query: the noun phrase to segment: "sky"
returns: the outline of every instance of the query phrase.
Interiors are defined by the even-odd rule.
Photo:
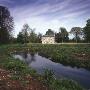
[[[90,0],[0,0],[0,4],[1,6],[5,6],[8,7],[11,13],[11,16],[13,16],[15,25],[14,34],[14,36],[18,36],[17,35],[21,30],[23,26],[25,23],[29,24],[30,28],[34,28],[36,29],[35,32],[37,33],[41,32],[39,33],[45,34],[45,32],[49,29],[51,29],[55,31],[53,32],[58,32],[60,27],[64,27],[68,30],[66,31],[70,31],[72,27],[84,27],[86,23],[86,20],[90,18]]]

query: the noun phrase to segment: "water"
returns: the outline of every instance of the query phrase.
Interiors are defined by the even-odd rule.
[[[56,78],[61,78],[62,77],[74,80],[78,82],[78,83],[84,87],[89,89],[90,87],[90,71],[87,70],[83,68],[73,68],[69,66],[65,66],[59,63],[52,62],[52,61],[44,57],[40,56],[37,54],[33,55],[21,53],[22,54],[17,54],[13,55],[15,59],[16,58],[17,60],[17,58],[27,63],[28,66],[33,68],[34,69],[40,74],[42,74],[46,68],[52,70],[53,70],[54,74],[55,74]]]

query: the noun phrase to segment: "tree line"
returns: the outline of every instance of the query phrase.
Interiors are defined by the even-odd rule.
[[[43,35],[41,33],[37,34],[35,33],[35,29],[30,28],[28,24],[24,24],[21,30],[17,36],[17,38],[13,37],[14,26],[14,22],[13,18],[10,14],[10,11],[8,10],[9,9],[3,6],[0,6],[0,44],[16,43],[41,43],[41,39]],[[90,43],[90,19],[88,19],[85,27],[81,28],[82,27],[73,27],[70,32],[67,31],[65,27],[59,27],[61,28],[57,31],[59,32],[55,32],[51,29],[48,29],[48,31],[46,31],[45,35],[53,35],[55,36],[55,40],[57,43],[66,42],[74,42],[78,43],[79,42],[83,42]],[[73,37],[72,39],[69,38],[70,34],[74,36]]]
[[[35,29],[31,29],[28,24],[24,24],[22,29],[20,33],[19,31],[19,34],[17,36],[17,42],[20,43],[41,43],[41,39],[42,35],[40,32],[38,35],[35,33]]]

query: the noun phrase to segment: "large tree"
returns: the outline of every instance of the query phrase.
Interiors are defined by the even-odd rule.
[[[69,40],[68,33],[66,29],[67,28],[61,27],[59,32],[55,34],[55,38],[56,42],[60,43],[61,42],[67,42]]]
[[[17,36],[17,41],[18,43],[22,43],[23,45],[24,41],[24,37],[22,33],[23,32],[19,32],[19,34]]]
[[[55,42],[59,43],[63,42],[62,41],[61,33],[59,32],[57,33],[55,33]]]
[[[24,43],[28,43],[29,42],[29,38],[27,37],[29,37],[29,33],[31,29],[30,28],[28,24],[24,24],[23,27],[22,32],[23,38],[22,38],[24,42]]]
[[[4,7],[5,6],[0,6],[0,43],[2,44],[9,43],[10,38],[12,37],[12,33],[14,24],[13,19],[11,16],[9,11],[8,8]]]
[[[32,43],[37,43],[38,41],[37,37],[38,39],[36,32],[35,34],[35,29],[31,29],[30,36],[29,37],[29,41]]]
[[[76,40],[76,44],[80,38],[81,35],[83,34],[82,29],[81,27],[73,27],[70,32],[70,33],[74,35],[74,39]]]
[[[66,29],[67,28],[62,27],[60,28],[61,38],[62,42],[67,42],[69,39],[68,35],[69,35]]]
[[[83,30],[84,31],[84,35],[86,42],[89,42],[90,44],[90,18],[89,20],[88,18],[87,23]]]
[[[47,30],[45,35],[54,35],[54,31],[50,29],[48,29],[48,32]]]

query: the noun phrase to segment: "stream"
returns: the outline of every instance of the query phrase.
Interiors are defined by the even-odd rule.
[[[54,62],[47,58],[41,56],[37,54],[33,55],[29,54],[30,53],[26,54],[22,53],[16,53],[18,54],[14,54],[13,57],[16,59],[18,59],[25,62],[25,64],[26,62],[28,66],[31,67],[37,71],[37,73],[42,74],[43,74],[44,70],[47,69],[52,70],[54,73],[57,79],[58,78],[62,78],[63,77],[64,78],[71,79],[77,82],[82,86],[85,88],[88,88],[89,90],[90,86],[90,71],[87,70],[83,68],[79,68],[75,67],[74,68],[70,66],[64,66],[63,64],[57,63]]]

